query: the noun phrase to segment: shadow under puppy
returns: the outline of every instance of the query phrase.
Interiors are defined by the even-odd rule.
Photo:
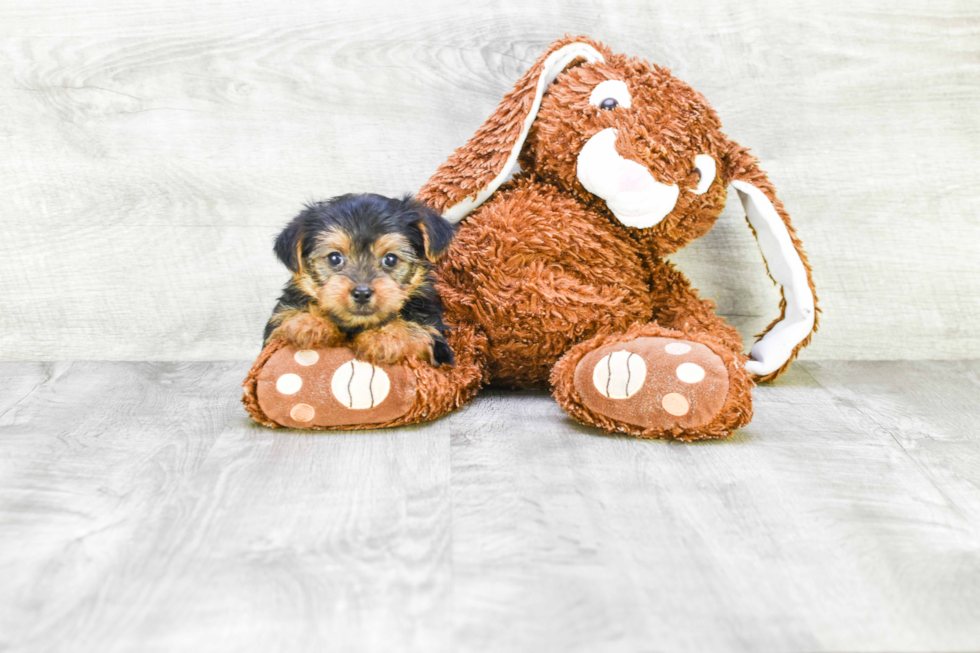
[[[454,233],[449,222],[410,195],[398,200],[374,194],[349,194],[307,205],[278,236],[274,248],[276,256],[293,273],[265,329],[265,343],[280,337],[299,348],[350,347],[358,359],[374,364],[395,364],[407,358],[418,358],[436,366],[454,363],[453,354],[445,339],[447,329],[442,319],[442,302],[433,284],[432,265],[448,248]]]

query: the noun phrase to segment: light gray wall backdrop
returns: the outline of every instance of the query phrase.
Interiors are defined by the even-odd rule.
[[[971,0],[776,2],[642,2],[565,0],[484,2],[379,0],[352,2],[201,0],[3,0],[0,17],[0,359],[247,359],[257,354],[262,326],[287,275],[270,254],[273,236],[304,202],[354,190],[392,194],[416,190],[453,149],[463,144],[550,41],[566,32],[589,34],[626,53],[668,66],[711,100],[732,137],[755,150],[773,179],[809,251],[825,315],[807,358],[956,358],[980,356],[980,221],[977,208],[980,161],[980,5]],[[748,337],[775,316],[777,299],[735,197],[712,233],[674,258]]]

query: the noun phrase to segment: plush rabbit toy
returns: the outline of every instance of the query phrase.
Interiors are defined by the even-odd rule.
[[[789,218],[757,160],[722,132],[719,119],[703,97],[661,67],[616,53],[590,38],[566,36],[550,45],[467,144],[452,155],[418,193],[420,198],[459,226],[454,243],[438,265],[439,283],[457,362],[453,368],[434,368],[414,360],[385,368],[356,361],[347,350],[296,351],[281,341],[267,345],[246,380],[244,403],[254,418],[265,425],[305,428],[378,428],[434,419],[468,402],[483,384],[550,388],[561,407],[578,421],[617,433],[688,440],[725,437],[752,418],[751,391],[755,382],[775,379],[808,343],[817,325],[817,307],[810,267]],[[781,313],[745,357],[739,334],[665,257],[709,231],[724,207],[728,185],[736,190],[774,281],[782,287]]]

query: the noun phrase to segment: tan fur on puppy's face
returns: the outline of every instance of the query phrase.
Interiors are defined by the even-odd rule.
[[[335,228],[317,235],[313,252],[305,258],[295,280],[302,290],[316,299],[320,309],[343,326],[369,328],[387,321],[399,311],[410,296],[425,283],[427,268],[425,262],[419,260],[407,238],[399,233],[381,233],[372,242],[359,244],[341,229]],[[372,290],[371,300],[365,304],[355,302],[352,293],[358,286],[366,286]]]

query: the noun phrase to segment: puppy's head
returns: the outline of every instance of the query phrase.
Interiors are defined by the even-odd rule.
[[[409,297],[418,292],[428,283],[428,271],[434,261],[447,250],[454,233],[451,225],[436,213],[409,195],[399,200],[372,194],[349,194],[309,205],[279,234],[275,244],[275,255],[293,272],[295,285],[303,292],[314,298],[322,309],[342,326],[370,328],[385,321],[398,312]]]

